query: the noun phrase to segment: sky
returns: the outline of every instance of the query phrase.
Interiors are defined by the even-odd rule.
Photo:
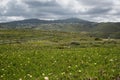
[[[19,20],[35,18],[46,20],[66,19],[67,18],[78,18],[90,21],[97,22],[120,22],[120,0],[0,0],[0,22],[5,22]]]

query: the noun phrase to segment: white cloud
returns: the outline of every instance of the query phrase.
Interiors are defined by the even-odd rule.
[[[116,16],[112,16],[108,15],[106,16],[99,17],[95,17],[94,16],[93,21],[102,22],[119,22],[120,20],[119,21],[120,17]]]
[[[0,0],[0,21],[8,21],[21,19],[28,18],[32,18],[49,19],[54,19],[65,18],[76,17],[92,21],[120,21],[120,0],[87,0]]]
[[[11,19],[11,21],[22,20],[25,18],[21,16],[11,16],[6,18],[8,19],[6,20],[10,21]]]
[[[61,5],[61,7],[62,7],[69,10],[76,12],[76,13],[81,12],[85,12],[90,8],[92,7],[88,6],[87,6],[80,3],[79,1],[75,0],[56,0],[59,5]]]
[[[0,22],[5,22],[14,21],[26,19],[24,17],[20,16],[11,16],[5,17],[7,16],[3,16],[0,18]]]
[[[8,7],[6,6],[9,2],[9,0],[0,0],[0,14],[3,14],[7,12]]]
[[[6,7],[7,3],[11,0],[0,0],[0,9],[2,7]]]

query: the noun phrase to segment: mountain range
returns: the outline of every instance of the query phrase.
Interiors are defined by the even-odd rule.
[[[111,22],[105,22],[107,23],[101,22],[102,23],[92,22],[76,18],[68,18],[70,19],[54,20],[48,20],[32,19],[28,19],[17,21],[8,22],[4,23],[0,23],[0,29],[31,29],[40,30],[44,30],[53,31],[51,30],[59,31],[74,32],[88,32],[95,33],[94,36],[97,32],[98,33],[101,35],[104,33],[105,35],[108,34],[112,34],[114,37],[113,33],[118,35],[119,33],[120,35],[120,22],[115,22],[117,23]],[[101,32],[102,34],[100,34]]]

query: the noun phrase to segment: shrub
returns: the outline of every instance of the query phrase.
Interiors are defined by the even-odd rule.
[[[114,40],[109,40],[111,41],[105,41],[102,43],[106,44],[104,43],[112,44],[116,44],[118,43]]]
[[[100,38],[95,38],[95,41],[102,41],[102,39]]]
[[[74,41],[69,44],[73,45],[80,45],[80,43],[76,41]]]

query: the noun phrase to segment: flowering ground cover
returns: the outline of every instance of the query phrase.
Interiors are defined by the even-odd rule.
[[[92,44],[87,41],[88,38],[83,41],[80,41],[80,44],[78,44],[79,40],[81,40],[77,34],[75,35],[74,33],[74,39],[78,40],[73,44],[73,40],[72,37],[68,36],[70,38],[66,38],[65,35],[62,39],[57,37],[54,35],[55,37],[50,38],[50,37],[46,39],[45,37],[44,39],[38,38],[37,40],[29,39],[25,40],[25,42],[17,43],[17,42],[9,44],[5,43],[6,44],[0,44],[0,80],[119,80],[120,78],[120,49],[119,44],[109,43],[110,44],[107,43],[103,45],[101,41],[98,42],[96,41]],[[19,36],[15,36],[11,38],[11,40],[15,38],[19,38]],[[68,39],[72,39],[71,41],[66,42],[67,40]],[[4,36],[4,40],[9,39]],[[51,36],[50,34],[46,34],[46,36]],[[69,35],[68,33],[64,33],[64,34]],[[15,35],[17,34],[16,32]],[[60,34],[62,33],[57,33]]]

